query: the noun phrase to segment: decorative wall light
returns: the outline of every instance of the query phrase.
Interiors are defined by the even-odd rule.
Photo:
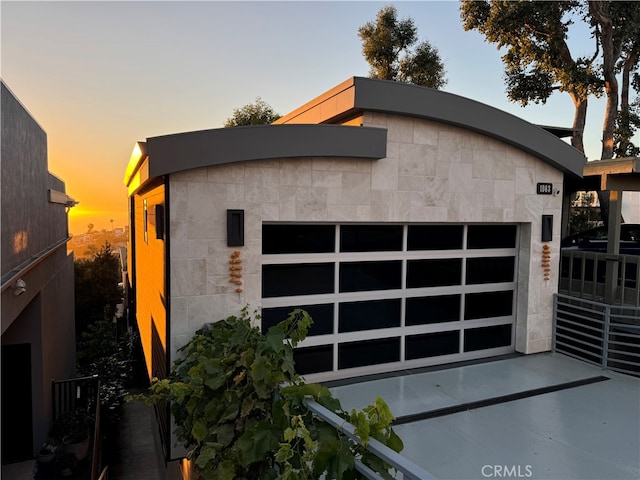
[[[13,288],[13,292],[15,296],[19,296],[25,293],[26,291],[26,284],[22,279],[18,279],[15,284]]]

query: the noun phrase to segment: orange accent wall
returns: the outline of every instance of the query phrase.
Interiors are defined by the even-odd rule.
[[[158,374],[158,367],[154,368],[154,355],[156,363],[166,358],[167,338],[167,315],[165,269],[166,262],[165,247],[166,240],[156,238],[156,228],[155,205],[165,204],[165,191],[164,184],[135,195],[135,226],[136,300],[137,320],[148,373],[150,378]],[[160,338],[162,352],[153,352],[152,321]],[[144,209],[145,199],[147,205],[146,236],[145,240],[145,216]],[[156,349],[161,346],[157,342]]]

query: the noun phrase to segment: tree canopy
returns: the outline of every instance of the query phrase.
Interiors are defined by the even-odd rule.
[[[111,321],[115,313],[116,305],[122,301],[122,290],[119,284],[121,280],[120,260],[111,249],[111,245],[107,241],[91,259],[84,259],[76,260],[74,264],[75,276],[75,300],[76,334],[78,338],[90,325],[103,320]]]
[[[417,29],[412,19],[398,20],[396,7],[387,6],[378,11],[375,22],[368,22],[359,28],[358,33],[362,43],[362,51],[365,58],[371,66],[369,77],[414,84],[437,89],[442,88],[446,83],[444,65],[436,49],[427,40],[416,45],[418,40]]]
[[[505,77],[508,98],[525,106],[531,102],[544,104],[554,91],[567,92],[575,106],[572,146],[584,152],[583,138],[589,97],[607,95],[607,106],[604,120],[601,158],[613,158],[614,145],[618,145],[617,153],[634,150],[628,145],[637,125],[637,104],[629,101],[629,82],[638,65],[638,51],[640,39],[640,3],[600,1],[558,1],[540,2],[518,1],[482,1],[462,0],[460,10],[465,30],[476,30],[485,36],[486,40],[507,51],[502,57],[505,68]],[[593,38],[593,51],[587,56],[573,56],[569,46],[569,28],[576,22],[587,24]],[[617,75],[622,75],[623,91],[619,91]]]
[[[588,1],[589,17],[594,36],[602,46],[602,73],[607,101],[603,129],[603,151],[602,158],[611,158],[613,154],[620,156],[631,156],[638,155],[639,149],[631,143],[631,137],[640,124],[640,102],[637,97],[633,103],[629,102],[630,85],[634,85],[635,92],[639,91],[638,65],[640,58],[640,4],[634,2]],[[616,77],[621,74],[621,86]]]
[[[281,115],[273,110],[273,108],[259,97],[256,97],[255,102],[233,110],[233,115],[225,121],[224,127],[227,128],[240,126],[261,125],[267,125],[272,123],[281,117]]]

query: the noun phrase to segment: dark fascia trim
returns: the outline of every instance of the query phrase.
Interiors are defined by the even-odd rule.
[[[226,128],[199,131],[147,138],[147,150],[149,162],[149,177],[156,177],[176,172],[195,168],[253,160],[302,157],[341,157],[370,159],[374,160],[386,157],[386,129],[377,128],[334,125],[317,125],[298,124],[294,125],[272,125]]]
[[[582,177],[586,159],[583,154],[551,133],[516,116],[482,103],[450,93],[423,87],[395,82],[358,77],[354,77],[355,95],[354,108],[366,111],[375,111],[416,117],[449,124],[477,132],[505,142],[543,160],[561,171]]]
[[[573,128],[542,125],[537,125],[538,127],[542,128],[548,132],[559,138],[567,138],[573,136],[574,132]]]
[[[583,154],[557,137],[569,135],[573,131],[556,127],[539,127],[506,112],[470,99],[446,92],[404,83],[360,77],[352,77],[277,120],[276,124],[316,123],[335,124],[369,111],[424,119],[452,125],[491,137],[520,149],[573,176],[582,177],[586,158]]]

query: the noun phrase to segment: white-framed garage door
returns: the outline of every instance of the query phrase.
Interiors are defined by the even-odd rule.
[[[262,331],[282,320],[294,308],[304,308],[315,320],[307,338],[295,351],[296,370],[311,380],[320,381],[499,355],[514,351],[517,276],[518,226],[513,224],[319,224],[283,223],[263,225],[262,285]]]

